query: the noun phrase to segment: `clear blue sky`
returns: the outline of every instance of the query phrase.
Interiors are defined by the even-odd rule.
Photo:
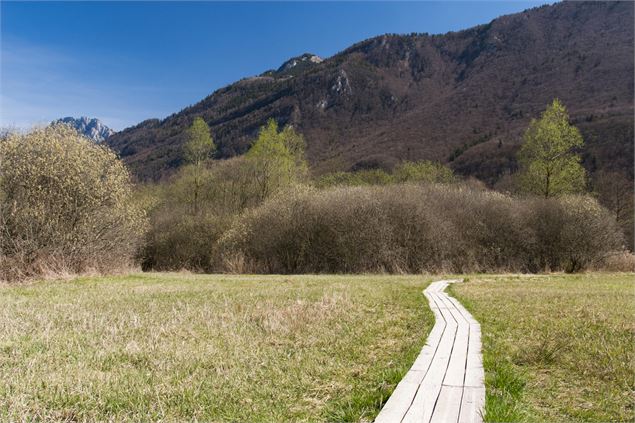
[[[119,130],[148,118],[162,118],[198,101],[224,85],[278,66],[288,58],[306,52],[328,57],[356,42],[379,34],[420,32],[437,33],[463,29],[489,21],[498,16],[516,12],[548,2],[542,1],[482,2],[478,1],[338,3],[332,2],[229,3],[207,2],[170,3],[166,2],[0,2],[1,26],[0,126],[26,127],[66,116],[84,116],[97,117],[113,128]]]

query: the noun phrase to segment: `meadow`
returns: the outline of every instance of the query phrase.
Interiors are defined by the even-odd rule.
[[[420,350],[435,321],[421,292],[433,278],[429,276],[361,275],[242,276],[177,273],[146,273],[107,277],[83,277],[78,279],[0,285],[0,416],[2,420],[36,419],[76,421],[99,420],[314,421],[372,421]],[[591,273],[580,275],[497,276],[467,275],[467,283],[448,287],[482,325],[487,390],[486,421],[633,421],[634,364],[634,274]]]
[[[635,278],[633,274],[615,274],[592,273],[583,275],[487,276],[468,276],[468,283],[449,286],[448,291],[460,300],[481,324],[486,382],[486,421],[497,422],[505,421],[550,422],[579,421],[614,422],[635,420]]]
[[[371,421],[415,358],[434,322],[421,291],[430,279],[419,276],[222,276],[169,274],[137,274],[115,277],[89,277],[72,280],[0,286],[0,420],[55,420],[78,421],[114,420],[293,421]]]

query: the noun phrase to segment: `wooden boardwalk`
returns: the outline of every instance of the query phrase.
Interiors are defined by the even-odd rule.
[[[482,362],[480,325],[458,301],[443,292],[449,283],[461,282],[461,280],[444,280],[431,283],[424,293],[437,320],[428,337],[427,342],[412,367],[401,381],[375,420],[380,423],[406,422],[429,423],[435,422],[450,423],[482,422],[485,399],[484,374]]]

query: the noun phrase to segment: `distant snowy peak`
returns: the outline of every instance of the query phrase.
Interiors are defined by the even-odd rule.
[[[78,118],[69,117],[65,117],[52,123],[64,123],[76,129],[80,133],[93,140],[98,143],[102,142],[115,133],[115,131],[111,129],[95,118],[82,117]]]

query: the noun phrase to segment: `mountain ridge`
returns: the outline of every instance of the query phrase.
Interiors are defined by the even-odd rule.
[[[162,120],[149,120],[115,134],[106,142],[118,152],[140,179],[157,179],[174,171],[182,162],[180,153],[185,128],[199,115],[209,124],[218,147],[218,159],[244,153],[257,134],[258,128],[271,117],[281,124],[292,124],[305,135],[309,160],[315,173],[371,167],[390,167],[402,160],[430,159],[448,163],[460,174],[475,176],[492,185],[516,167],[514,156],[524,129],[531,118],[536,118],[554,97],[560,97],[570,110],[573,122],[578,124],[588,142],[584,154],[585,165],[591,170],[615,167],[632,175],[633,45],[633,3],[571,3],[565,2],[500,17],[488,23],[460,31],[438,35],[418,34],[404,35],[386,34],[359,42],[327,59],[290,74],[283,67],[297,58],[292,58],[275,71],[244,79],[217,90],[199,102]]]
[[[57,120],[51,123],[63,123],[69,125],[77,130],[81,134],[89,138],[98,143],[102,143],[116,132],[104,124],[97,118],[90,118],[83,116],[79,118],[69,117],[65,117]]]

